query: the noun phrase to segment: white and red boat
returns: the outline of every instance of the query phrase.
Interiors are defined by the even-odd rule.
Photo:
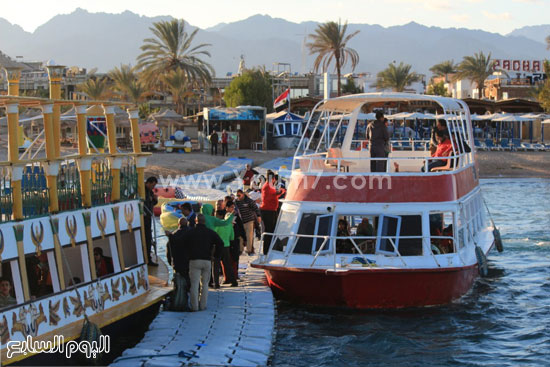
[[[277,297],[299,303],[324,306],[338,306],[363,309],[376,308],[396,308],[446,304],[464,295],[479,275],[487,270],[486,255],[495,243],[494,226],[488,221],[479,185],[469,108],[463,101],[444,97],[396,93],[369,93],[324,100],[315,107],[304,131],[310,131],[301,140],[295,155],[290,183],[267,254],[260,257],[252,266],[264,269],[270,286]],[[432,157],[425,142],[412,141],[402,150],[392,150],[386,158],[371,158],[365,136],[357,124],[359,114],[391,110],[429,110],[445,115],[453,151],[443,166],[428,171],[428,163],[444,158]],[[371,172],[371,161],[384,161],[384,172]]]

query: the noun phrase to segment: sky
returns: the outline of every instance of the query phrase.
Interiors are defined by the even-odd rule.
[[[90,12],[120,13],[126,10],[148,17],[166,15],[184,19],[193,25],[204,29],[223,22],[234,22],[256,14],[263,14],[299,23],[303,21],[325,21],[339,19],[353,23],[379,24],[383,26],[401,25],[413,21],[427,26],[450,27],[460,27],[472,29],[480,29],[505,35],[515,29],[528,25],[550,24],[550,0],[268,0],[94,0],[56,0],[52,1],[24,0],[14,1],[2,0],[0,17],[31,32],[58,14],[69,14],[79,7]]]

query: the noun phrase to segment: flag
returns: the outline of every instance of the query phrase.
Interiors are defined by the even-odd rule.
[[[274,109],[276,109],[287,104],[289,104],[290,100],[290,88],[289,88],[274,100]]]

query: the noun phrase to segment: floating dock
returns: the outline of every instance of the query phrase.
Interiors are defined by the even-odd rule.
[[[216,290],[210,288],[206,310],[197,312],[179,312],[161,311],[151,325],[141,342],[133,348],[127,350],[110,365],[117,367],[141,366],[145,367],[188,366],[266,366],[270,358],[275,331],[275,310],[274,301],[271,291],[266,285],[264,272],[248,265],[256,257],[241,256],[239,274],[240,278],[239,287],[230,287],[225,285]]]

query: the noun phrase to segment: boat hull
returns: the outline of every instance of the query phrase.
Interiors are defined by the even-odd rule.
[[[351,269],[347,270],[304,269],[267,266],[252,264],[253,267],[264,268],[268,283],[277,298],[297,303],[321,306],[342,307],[358,309],[367,309],[416,307],[446,304],[464,295],[471,287],[478,275],[478,264],[472,266],[442,269]]]

